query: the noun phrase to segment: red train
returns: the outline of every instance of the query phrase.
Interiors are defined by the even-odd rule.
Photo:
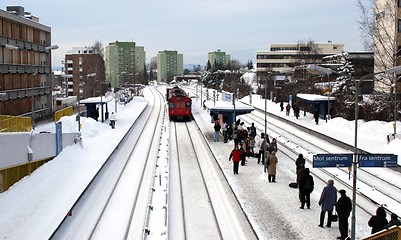
[[[192,102],[191,98],[187,96],[186,92],[182,89],[178,87],[174,87],[172,88],[167,88],[167,92],[166,96],[168,103],[168,107],[169,115],[170,119],[175,120],[190,120],[192,117],[192,109],[191,111]]]

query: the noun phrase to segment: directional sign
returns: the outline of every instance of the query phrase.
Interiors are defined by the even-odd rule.
[[[330,167],[348,167],[352,165],[353,155],[351,154],[316,154],[318,155],[313,155],[313,168]]]
[[[391,154],[367,154],[365,155],[359,155],[359,166],[362,167],[397,167],[397,155]]]

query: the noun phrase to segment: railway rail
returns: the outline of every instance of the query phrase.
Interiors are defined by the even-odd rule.
[[[99,238],[118,239],[140,239],[143,235],[149,200],[152,190],[153,179],[146,176],[153,176],[156,166],[162,119],[165,114],[162,95],[153,89],[152,91],[154,98],[145,109],[115,150],[110,156],[75,204],[70,213],[54,232],[52,239],[95,239]],[[147,147],[148,151],[143,151],[145,144]]]
[[[178,122],[172,123],[170,132],[175,140],[174,149],[177,151],[176,158],[170,156],[170,161],[173,166],[175,160],[176,172],[180,172],[179,190],[181,201],[181,205],[176,208],[172,207],[168,210],[178,215],[182,216],[181,221],[178,225],[170,226],[169,237],[172,239],[257,239],[256,235],[239,203],[214,157],[198,127],[194,121],[186,123],[182,123]],[[176,195],[172,191],[170,195]],[[179,236],[185,236],[182,238],[176,237]]]

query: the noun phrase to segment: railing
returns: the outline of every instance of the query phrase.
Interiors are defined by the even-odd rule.
[[[30,117],[8,116],[10,115],[0,115],[0,132],[27,132],[31,131],[32,127],[32,121]]]
[[[401,226],[397,226],[399,227],[393,227],[386,230],[381,231],[363,239],[364,240],[401,240]]]
[[[54,115],[54,121],[55,123],[59,121],[61,117],[66,116],[71,116],[73,113],[73,107],[71,106],[66,108],[65,108],[55,112]]]

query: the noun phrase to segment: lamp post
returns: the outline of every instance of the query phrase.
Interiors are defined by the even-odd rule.
[[[353,203],[351,225],[351,240],[355,240],[356,232],[356,191],[357,175],[358,153],[357,142],[358,116],[359,108],[358,104],[359,86],[360,82],[366,79],[375,75],[382,74],[390,75],[391,74],[397,74],[401,73],[401,66],[397,66],[383,71],[369,74],[365,75],[358,80],[354,80],[355,88],[355,110],[354,143],[354,148],[353,171]]]
[[[284,70],[286,71],[272,72],[268,73],[266,76],[265,82],[264,85],[265,90],[264,93],[264,101],[265,99],[264,106],[264,127],[264,132],[266,143],[267,141],[267,120],[267,81],[268,81],[270,77],[282,74],[287,74],[293,71],[291,70]],[[264,157],[267,156],[267,146],[265,143],[265,146],[263,150],[264,152]],[[265,159],[264,160],[265,162]]]
[[[322,67],[317,65],[313,65],[312,63],[312,65],[308,65],[307,69],[309,70],[307,71],[318,72],[327,75],[328,81],[329,83],[329,77],[333,72],[333,70],[329,68]],[[328,106],[326,120],[326,124],[328,120],[328,118],[331,118],[330,113],[330,96],[328,92],[327,93],[327,102]]]

